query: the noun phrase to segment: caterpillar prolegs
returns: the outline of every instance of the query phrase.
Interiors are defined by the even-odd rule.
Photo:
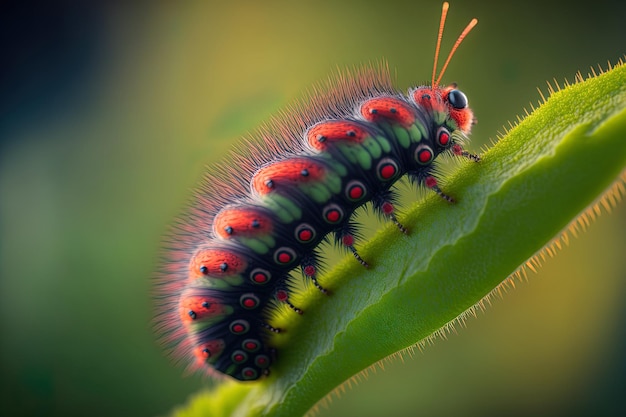
[[[370,202],[378,214],[394,223],[402,233],[407,231],[395,216],[395,182],[406,175],[414,183],[432,190],[448,201],[454,201],[438,187],[435,171],[437,156],[446,153],[479,161],[479,157],[464,150],[462,145],[475,121],[466,97],[455,85],[441,87],[440,81],[455,50],[477,21],[473,18],[457,40],[436,79],[437,61],[448,5],[444,2],[437,41],[431,85],[412,88],[405,94],[395,91],[386,68],[368,67],[337,78],[324,93],[317,93],[258,131],[254,140],[207,176],[197,191],[188,213],[176,225],[168,240],[166,257],[157,288],[160,311],[155,320],[167,346],[180,356],[192,358],[211,373],[228,375],[239,380],[254,380],[268,373],[277,354],[272,347],[272,334],[285,331],[272,325],[272,313],[282,302],[297,314],[304,312],[289,299],[293,282],[290,272],[296,268],[322,292],[329,293],[318,280],[320,261],[317,248],[330,234],[365,267],[369,266],[355,248],[356,225],[352,218],[356,209]]]

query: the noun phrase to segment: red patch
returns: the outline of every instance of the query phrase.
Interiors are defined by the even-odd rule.
[[[204,364],[204,362],[212,358],[217,358],[223,351],[225,347],[224,341],[220,339],[217,339],[204,342],[200,344],[195,348],[193,352],[199,363],[200,364]]]
[[[390,203],[388,202],[386,202],[382,204],[382,210],[384,214],[389,215],[393,213],[394,211],[394,206]]]
[[[258,355],[255,359],[255,364],[260,367],[262,368],[267,367],[269,363],[269,359],[267,356],[263,355]]]
[[[357,143],[356,144],[362,143],[369,134],[363,128],[354,122],[338,120],[332,120],[319,123],[310,128],[307,133],[307,140],[310,146],[320,151],[323,151],[336,142]]]
[[[282,290],[278,290],[276,293],[276,297],[278,301],[283,302],[287,301],[288,297],[288,293],[286,291]]]
[[[442,131],[439,136],[439,144],[442,146],[446,146],[449,142],[450,136],[447,132],[443,131]]]
[[[467,108],[462,110],[451,108],[450,111],[450,116],[456,123],[459,129],[465,133],[469,133],[471,129],[473,122],[473,115],[472,111]]]
[[[243,346],[244,348],[245,349],[252,352],[257,350],[259,347],[259,343],[255,341],[251,340],[247,341],[246,341]]]
[[[360,110],[363,117],[370,122],[376,123],[385,120],[396,122],[404,126],[411,126],[415,121],[415,110],[406,102],[396,98],[388,97],[380,97],[371,99],[362,104]]]
[[[252,294],[248,294],[243,296],[242,295],[241,303],[243,307],[247,309],[251,309],[257,307],[259,303],[259,301],[257,297]]]
[[[272,163],[259,169],[254,175],[252,179],[252,186],[255,191],[262,195],[267,194],[276,190],[293,190],[293,188],[305,183],[312,182],[324,182],[326,170],[322,165],[310,159],[296,157]]]
[[[303,242],[307,242],[310,241],[313,236],[313,234],[311,230],[309,229],[304,229],[300,231],[298,235],[298,239]]]
[[[269,273],[269,272],[262,270],[256,270],[256,273],[254,270],[252,274],[252,279],[255,283],[260,284],[264,284],[268,282],[270,278]]]
[[[425,183],[427,187],[432,188],[437,186],[437,182],[435,178],[431,176],[430,176],[425,179]]]
[[[273,224],[271,219],[263,214],[263,212],[252,207],[234,207],[232,208],[226,208],[222,210],[215,216],[214,223],[214,230],[217,235],[225,239],[239,236],[246,237],[264,236],[273,232]]]
[[[339,210],[335,209],[330,209],[326,214],[326,220],[331,223],[335,223],[339,221],[341,218],[341,214]]]
[[[360,198],[363,196],[364,192],[363,188],[358,186],[354,186],[356,187],[351,188],[349,194],[351,199],[355,200]]]
[[[215,318],[227,315],[227,310],[223,304],[216,298],[200,295],[189,294],[189,291],[181,296],[179,310],[181,321],[185,324],[187,324],[207,318]]]
[[[427,149],[422,149],[418,154],[418,158],[420,163],[427,163],[431,161],[433,157],[433,155],[431,151]]]
[[[348,198],[354,201],[361,199],[365,194],[365,189],[363,184],[359,181],[351,181],[351,182],[347,184],[347,194]]]
[[[287,252],[280,252],[277,257],[278,262],[284,264],[286,264],[292,261],[292,255]]]
[[[388,180],[392,178],[397,174],[398,170],[397,166],[393,162],[387,161],[379,165],[378,170],[380,178],[384,180]]]
[[[413,98],[415,102],[418,106],[423,107],[427,109],[433,108],[434,109],[443,110],[443,104],[441,100],[441,90],[437,88],[438,89],[432,89],[429,87],[420,87],[413,92]]]
[[[218,249],[205,249],[198,252],[191,260],[189,268],[189,275],[190,279],[197,279],[206,276],[216,278],[233,276],[241,274],[247,267],[247,262],[244,258],[226,250]]]

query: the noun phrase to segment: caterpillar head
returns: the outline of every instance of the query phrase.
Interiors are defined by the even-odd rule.
[[[473,114],[468,105],[468,98],[462,91],[458,89],[456,84],[452,84],[446,87],[441,87],[437,86],[433,87],[427,86],[419,87],[410,93],[415,103],[419,106],[430,109],[434,112],[443,113],[447,125],[452,127],[455,130],[459,129],[465,134],[469,133],[475,121]]]
[[[439,112],[445,114],[445,123],[454,130],[458,129],[467,135],[475,121],[472,111],[468,108],[468,100],[464,93],[457,89],[457,84],[452,84],[446,87],[441,87],[440,82],[450,61],[456,50],[466,36],[479,21],[476,19],[472,19],[462,32],[457,39],[440,71],[438,76],[436,76],[439,53],[449,4],[444,1],[435,52],[431,86],[420,87],[414,90],[411,95],[413,99],[417,104],[426,108],[430,108],[435,112]]]

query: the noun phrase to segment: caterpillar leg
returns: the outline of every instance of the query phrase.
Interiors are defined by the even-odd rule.
[[[374,210],[380,215],[388,219],[395,224],[398,229],[404,234],[408,234],[408,229],[403,225],[399,222],[395,214],[395,210],[394,201],[396,200],[394,191],[387,190],[382,193],[373,199]]]
[[[340,229],[335,232],[335,238],[336,242],[340,244],[351,252],[355,258],[360,264],[366,268],[369,268],[369,264],[364,260],[361,257],[354,246],[356,227],[352,224],[348,223]]]
[[[395,207],[390,201],[386,201],[381,204],[380,210],[389,220],[393,222],[400,231],[404,234],[408,234],[407,228],[398,221],[395,215]]]
[[[280,328],[276,328],[265,322],[262,322],[260,323],[261,327],[262,327],[268,330],[273,333],[281,333],[282,330]]]
[[[424,183],[425,185],[436,193],[445,200],[451,203],[455,203],[455,200],[450,196],[444,193],[439,187],[437,183],[437,179],[430,175],[425,178]]]
[[[369,264],[363,260],[359,254],[354,246],[354,240],[356,235],[358,238],[358,231],[356,226],[352,223],[348,222],[335,231],[335,243],[349,250],[357,261],[362,265],[367,268],[369,268]]]
[[[467,151],[462,149],[461,145],[457,144],[456,144],[452,146],[452,152],[457,156],[459,156],[467,158],[475,162],[480,162],[481,158],[479,154],[473,154]]]
[[[290,309],[299,314],[303,314],[303,310],[295,306],[290,302],[289,298],[289,294],[287,290],[285,289],[278,289],[275,294],[275,296],[278,301],[283,303],[287,305]]]
[[[318,281],[316,275],[318,270],[317,265],[317,259],[315,255],[305,256],[301,265],[303,275],[312,281],[314,285],[318,290],[324,294],[329,295],[330,291],[322,286]]]

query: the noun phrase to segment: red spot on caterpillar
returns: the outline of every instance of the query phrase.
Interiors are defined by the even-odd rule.
[[[239,364],[244,362],[248,359],[247,354],[241,351],[235,351],[231,356],[231,358],[235,364]]]
[[[383,119],[399,123],[404,126],[409,126],[415,122],[415,110],[406,102],[396,98],[388,97],[381,97],[379,98],[373,98],[363,103],[360,110],[363,117],[367,120],[374,123],[379,122]]]
[[[243,308],[250,309],[256,308],[259,305],[260,301],[258,297],[252,293],[248,293],[241,296],[240,302]]]
[[[392,179],[397,174],[399,169],[395,161],[389,158],[383,158],[379,163],[377,168],[377,172],[380,179],[386,181]]]
[[[186,325],[195,321],[198,321],[209,318],[218,319],[229,314],[228,309],[221,303],[219,299],[202,295],[193,294],[194,291],[188,291],[181,296],[179,313],[181,320]]]
[[[260,269],[256,269],[252,271],[251,276],[252,281],[257,284],[265,284],[269,281],[271,277],[269,272],[265,270]]]
[[[357,201],[364,197],[366,193],[365,185],[360,181],[354,180],[347,183],[346,188],[346,195],[349,199],[353,201]]]
[[[239,319],[241,320],[236,320],[231,323],[230,328],[231,333],[237,335],[244,334],[248,332],[250,328],[250,324],[245,320]]]
[[[259,349],[260,346],[258,341],[250,339],[248,340],[246,340],[243,344],[243,348],[251,352],[253,352]]]
[[[425,179],[425,183],[427,187],[432,188],[437,186],[437,181],[434,177],[430,176],[429,176]]]
[[[417,106],[437,112],[446,112],[446,106],[444,103],[442,95],[442,90],[439,88],[433,89],[429,87],[420,87],[415,90],[412,95],[413,99]]]
[[[334,204],[327,206],[323,211],[323,216],[326,221],[331,224],[336,224],[342,221],[344,214],[340,207]]]
[[[212,340],[206,341],[198,345],[194,350],[194,355],[199,363],[199,364],[203,364],[207,361],[212,362],[219,357],[222,352],[224,351],[225,345],[224,341],[221,339]]]
[[[303,243],[310,242],[315,236],[315,230],[309,225],[305,223],[306,224],[302,224],[296,228],[296,239]]]
[[[360,143],[368,136],[368,132],[355,122],[338,120],[332,120],[319,123],[310,128],[307,133],[307,139],[310,146],[320,151],[324,151],[335,142]]]
[[[255,359],[255,363],[258,367],[263,368],[267,368],[265,367],[269,366],[269,358],[265,355],[258,355]]]
[[[447,131],[443,130],[442,129],[439,133],[438,140],[439,144],[444,147],[448,145],[450,139],[450,135]]]
[[[191,259],[189,270],[189,276],[191,280],[207,276],[215,278],[233,276],[241,274],[247,268],[247,262],[244,258],[224,249],[202,249]]]
[[[285,265],[290,263],[294,260],[295,256],[295,254],[292,249],[287,248],[280,248],[276,251],[275,255],[275,259],[277,263],[281,265]]]
[[[353,200],[357,200],[361,198],[364,194],[364,189],[361,187],[357,185],[358,186],[353,186],[349,191],[349,197]]]
[[[431,162],[434,156],[431,150],[427,148],[423,148],[425,149],[422,149],[418,152],[417,157],[418,161],[423,164],[426,164]]]
[[[252,207],[233,207],[223,209],[215,216],[214,223],[214,230],[217,235],[225,239],[239,236],[246,237],[261,236],[270,234],[273,230],[273,225],[272,220],[261,211]]]
[[[253,189],[263,196],[273,191],[282,189],[291,191],[295,187],[303,183],[324,181],[325,169],[321,164],[307,158],[300,158],[296,157],[272,163],[261,168],[254,174],[251,184]]]
[[[242,370],[242,375],[244,379],[249,380],[256,379],[258,376],[258,372],[255,370],[251,368],[247,367]]]
[[[382,207],[381,207],[384,214],[389,215],[393,213],[394,211],[394,207],[391,203],[387,202],[386,202],[382,204]]]
[[[306,229],[301,231],[300,232],[298,236],[299,240],[303,241],[304,242],[311,240],[311,239],[313,235],[311,231],[312,230]]]
[[[284,290],[278,290],[276,293],[276,299],[281,302],[284,302],[288,300],[288,293]]]

